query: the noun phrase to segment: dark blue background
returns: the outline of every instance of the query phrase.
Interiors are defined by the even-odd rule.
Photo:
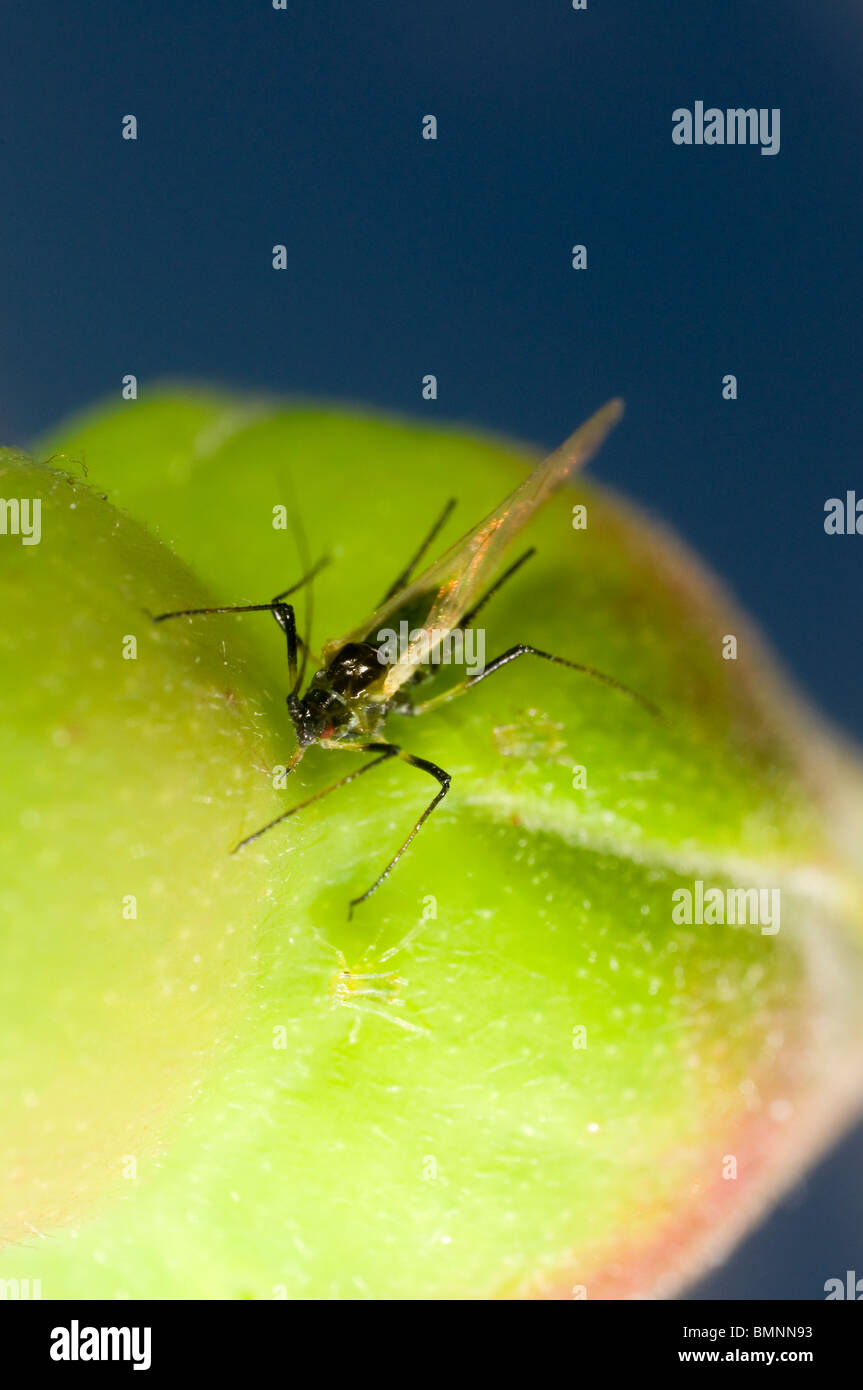
[[[142,393],[156,380],[177,376],[371,404],[435,420],[465,422],[552,446],[611,393],[627,398],[628,416],[595,471],[671,521],[735,587],[805,687],[851,732],[861,735],[861,538],[825,536],[823,501],[862,485],[860,360],[863,11],[858,0],[590,0],[587,12],[573,12],[570,0],[397,0],[382,4],[292,0],[279,12],[266,0],[91,4],[6,0],[0,109],[2,315],[0,440],[21,443],[136,373]],[[863,1137],[860,1132],[699,1292],[705,1296],[818,1298],[826,1278],[863,1267],[863,1219],[858,1194]],[[782,108],[782,152],[770,159],[751,147],[679,148],[671,142],[671,111],[702,98],[707,105]],[[440,379],[437,404],[420,400],[420,378],[431,371]],[[721,376],[738,374],[740,400],[721,400]],[[589,271],[571,270],[570,247],[587,243]],[[419,139],[423,114],[439,117],[438,142]],[[137,143],[119,138],[124,113],[139,118]],[[287,244],[289,271],[271,270],[273,244]]]

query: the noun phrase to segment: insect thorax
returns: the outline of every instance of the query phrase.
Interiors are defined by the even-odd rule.
[[[326,667],[316,673],[298,706],[299,721],[298,730],[302,741],[308,743],[324,738],[371,737],[378,732],[386,716],[388,705],[373,693],[371,687],[382,681],[388,667],[380,661],[376,648],[367,643],[351,642],[341,647]]]
[[[387,665],[381,661],[377,648],[367,643],[350,641],[338,650],[323,673],[323,683],[331,692],[348,700],[356,698],[384,674]]]

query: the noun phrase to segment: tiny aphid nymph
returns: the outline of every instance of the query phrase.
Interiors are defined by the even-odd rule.
[[[311,745],[376,755],[368,762],[275,818],[234,847],[238,851],[305,807],[395,756],[437,780],[438,790],[395,853],[367,890],[349,903],[349,911],[370,897],[387,877],[450,787],[450,776],[443,768],[386,740],[385,727],[390,714],[416,717],[461,695],[515,659],[531,655],[597,679],[639,703],[654,717],[659,713],[650,702],[613,677],[588,666],[522,643],[510,647],[475,673],[425,702],[413,698],[416,686],[429,674],[429,667],[442,643],[452,634],[468,628],[489,599],[536,552],[528,548],[494,579],[504,550],[542,504],[595,452],[622,413],[622,403],[614,399],[603,407],[542,463],[487,517],[413,580],[411,575],[456,504],[450,499],[415,555],[388,590],[376,611],[346,636],[326,642],[315,673],[303,691],[310,645],[298,636],[294,607],[286,600],[321,571],[323,561],[268,603],[186,610],[158,615],[155,620],[265,611],[271,613],[285,635],[290,689],[286,700],[298,741],[287,767],[292,772]],[[400,651],[385,655],[379,634],[410,618],[410,641]]]

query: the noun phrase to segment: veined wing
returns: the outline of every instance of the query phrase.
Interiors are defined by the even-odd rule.
[[[380,690],[381,698],[389,699],[456,625],[492,577],[507,545],[544,502],[565,482],[568,476],[587,462],[622,415],[623,403],[615,398],[599,410],[536,468],[487,518],[457,542],[421,574],[391,597],[361,626],[338,643],[328,643],[324,653],[332,653],[345,642],[372,639],[401,610],[416,607],[420,599],[426,597],[431,605],[421,627],[412,629],[421,635],[411,642],[396,664],[388,668]]]

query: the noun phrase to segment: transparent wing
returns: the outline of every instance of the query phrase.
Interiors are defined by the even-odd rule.
[[[390,620],[401,611],[417,606],[424,597],[430,604],[426,619],[414,631],[424,634],[411,643],[397,663],[388,669],[380,690],[383,698],[390,698],[414,672],[420,659],[427,659],[448,633],[452,631],[494,574],[503,553],[517,532],[574,471],[587,462],[623,414],[622,401],[612,400],[598,411],[537,467],[494,511],[410,583],[393,595],[360,627],[336,643],[326,644],[332,653],[345,642],[362,640],[391,625]]]

